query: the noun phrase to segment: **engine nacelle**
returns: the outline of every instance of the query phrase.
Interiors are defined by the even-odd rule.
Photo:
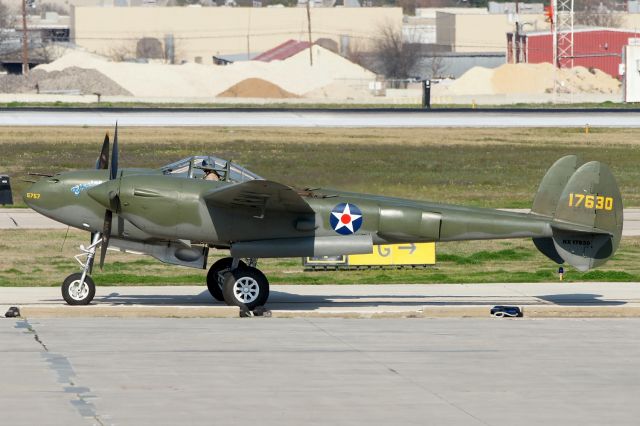
[[[207,265],[208,251],[208,246],[192,246],[180,241],[149,243],[125,240],[111,237],[109,249],[116,249],[122,252],[148,255],[153,257],[164,263],[184,266],[201,269],[205,269]]]

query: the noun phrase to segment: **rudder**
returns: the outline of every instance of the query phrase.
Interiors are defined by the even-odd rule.
[[[620,243],[623,225],[623,207],[622,198],[614,176],[607,165],[593,160],[581,166],[570,178],[559,200],[552,225],[554,246],[564,260],[582,272],[603,264],[614,254]]]
[[[544,178],[534,202],[533,213],[547,216],[551,218],[552,237],[534,239],[534,243],[539,250],[548,257],[558,263],[566,262],[582,272],[603,264],[615,253],[621,238],[623,222],[623,207],[621,195],[614,177],[606,164],[594,161],[579,166],[576,156],[567,156],[557,161]],[[577,168],[567,179],[566,174],[573,166]],[[549,176],[556,165],[560,166]],[[558,191],[559,186],[564,183],[562,190]],[[555,207],[551,206],[555,200]]]

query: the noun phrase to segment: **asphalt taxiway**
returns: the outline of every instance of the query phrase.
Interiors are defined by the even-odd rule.
[[[160,127],[175,126],[266,127],[471,127],[585,127],[616,127],[635,128],[640,127],[640,111],[632,110],[469,110],[457,111],[435,110],[431,111],[407,110],[249,110],[220,109],[216,110],[178,109],[174,110],[152,109],[67,109],[0,109],[0,126],[113,126],[116,121],[122,126],[147,126]]]
[[[313,318],[293,319],[261,318],[212,319],[123,319],[115,318],[31,319],[0,319],[0,417],[6,425],[246,425],[485,425],[636,425],[640,414],[640,319],[516,319],[381,319],[365,320]]]

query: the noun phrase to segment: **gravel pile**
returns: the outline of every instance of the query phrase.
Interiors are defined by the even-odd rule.
[[[375,80],[375,74],[322,47],[313,45],[313,67],[309,62],[309,49],[305,50],[284,60],[267,62],[257,61],[241,61],[225,66],[220,66],[190,63],[179,65],[172,65],[157,63],[144,63],[112,62],[103,57],[81,51],[71,51],[52,63],[38,66],[37,69],[49,71],[65,71],[73,67],[79,67],[96,70],[116,83],[136,97],[149,98],[213,98],[217,96],[239,96],[258,97],[265,96],[288,97],[303,96],[307,93],[326,87],[330,92],[336,82],[358,82],[361,89],[357,94],[364,97],[369,96],[368,82]],[[339,90],[334,90],[331,94],[342,95]]]
[[[259,78],[248,78],[234,85],[218,95],[218,97],[231,97],[254,98],[274,98],[278,99],[287,98],[292,98],[299,97],[294,94],[288,92],[277,85]]]
[[[93,94],[97,93],[108,96],[131,96],[131,93],[95,69],[87,69],[76,67],[70,67],[60,71],[47,71],[35,68],[27,76],[17,75],[6,75],[0,76],[0,93],[53,93]]]
[[[481,67],[473,67],[458,79],[447,84],[439,85],[434,88],[434,94],[438,96],[447,95],[493,95],[516,94],[539,94],[552,93],[556,79],[560,87],[559,92],[568,93],[603,94],[615,94],[620,92],[622,86],[618,80],[597,69],[589,69],[579,66],[569,69],[557,70],[551,63],[528,64],[522,63],[520,64],[506,64],[494,69],[489,69]]]

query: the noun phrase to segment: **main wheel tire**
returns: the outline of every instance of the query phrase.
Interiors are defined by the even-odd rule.
[[[68,276],[64,281],[61,288],[63,299],[70,305],[88,305],[93,299],[95,295],[96,289],[95,283],[89,275],[85,276],[84,282],[81,283],[82,273],[75,273]]]
[[[207,286],[210,293],[217,301],[224,301],[224,298],[222,290],[222,286],[218,279],[218,274],[222,271],[226,269],[230,269],[232,265],[233,259],[232,257],[227,257],[218,260],[211,266],[207,274]],[[244,267],[246,266],[245,262],[240,261],[238,267]]]
[[[259,306],[263,306],[266,303],[269,296],[269,282],[263,273],[255,268],[246,266],[227,272],[224,276],[223,293],[225,302],[231,306],[238,306],[244,310],[252,310]]]

